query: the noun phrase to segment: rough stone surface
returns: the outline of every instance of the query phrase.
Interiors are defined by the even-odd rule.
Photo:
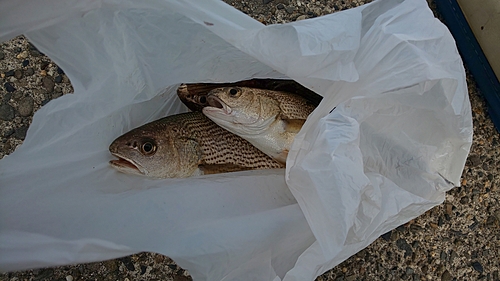
[[[385,234],[366,248],[317,278],[318,281],[349,280],[445,280],[499,280],[500,236],[500,137],[489,118],[486,105],[471,75],[467,75],[474,127],[474,137],[470,155],[463,170],[461,185],[449,191],[443,204],[432,209],[421,216]],[[41,53],[22,36],[0,44],[0,75],[11,70],[23,69],[23,78],[15,80],[15,70],[11,77],[1,76],[0,81],[0,158],[13,152],[22,141],[33,116],[16,116],[14,108],[18,109],[23,98],[29,96],[34,100],[32,113],[58,95],[56,89],[60,88],[63,95],[73,92],[69,79],[60,68]],[[65,280],[68,275],[75,280],[150,280],[181,281],[190,280],[189,273],[178,266],[168,257],[151,253],[139,253],[127,258],[91,263],[6,273],[0,273],[0,281],[36,280]],[[302,0],[298,1],[276,0],[264,5],[262,0],[226,1],[264,24],[278,24],[292,21],[302,15],[319,16],[361,5],[364,1],[350,1]],[[62,81],[53,86],[43,84],[44,77],[55,80],[58,75],[62,75]],[[4,88],[5,83],[11,83],[14,89],[11,93]],[[27,50],[27,58],[21,59],[16,56]],[[295,8],[290,13],[284,8],[291,6]],[[23,66],[24,60],[29,60],[29,65]],[[434,12],[433,2],[429,1]]]
[[[20,116],[26,117],[32,115],[34,107],[34,100],[30,96],[26,96],[28,97],[23,98],[19,101],[18,110]]]
[[[24,140],[27,133],[28,127],[29,126],[23,126],[16,129],[13,135],[14,137],[20,140]]]
[[[19,69],[17,70],[15,70],[14,75],[15,78],[18,79],[18,80],[22,78],[23,74],[23,72]]]
[[[0,120],[7,121],[9,121],[13,119],[14,117],[14,109],[8,104],[3,104],[1,105],[0,106]]]
[[[30,76],[34,74],[34,72],[33,68],[27,68],[25,71],[25,76]]]
[[[442,275],[441,277],[441,281],[449,281],[453,280],[453,278],[448,270],[445,270]]]
[[[8,82],[7,81],[4,85],[5,90],[8,92],[13,92],[17,89],[11,84],[13,83]],[[7,75],[6,77],[8,77]]]
[[[50,92],[54,91],[55,84],[53,80],[49,77],[48,78],[47,76],[42,79],[43,86],[46,90]]]

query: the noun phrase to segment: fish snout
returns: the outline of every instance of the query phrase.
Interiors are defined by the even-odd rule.
[[[223,110],[226,114],[230,114],[231,112],[231,108],[226,105],[221,99],[216,96],[212,95],[208,95],[206,98],[206,100],[209,106]]]

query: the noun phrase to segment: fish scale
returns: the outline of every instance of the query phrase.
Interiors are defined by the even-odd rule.
[[[305,99],[296,96],[293,98],[290,97],[293,96],[289,93],[277,91],[269,91],[258,89],[253,89],[253,91],[257,93],[265,96],[275,100],[279,103],[281,108],[283,117],[290,119],[307,119],[308,115],[315,109],[315,106],[310,103]]]
[[[120,160],[109,161],[113,167],[122,172],[143,175],[157,178],[180,177],[257,169],[263,169],[284,168],[284,165],[279,163],[256,148],[252,144],[240,137],[220,127],[200,112],[190,112],[170,116],[157,120],[134,129],[116,139],[110,146],[110,152]],[[149,143],[150,156],[143,151],[144,143]]]
[[[231,133],[220,127],[201,113],[195,112],[172,116],[172,121],[183,127],[186,134],[192,134],[201,146],[203,158],[202,157],[203,164],[233,164],[251,169],[258,168],[282,168],[282,165],[278,163],[252,145],[247,141]]]
[[[309,101],[297,95],[284,92],[244,87],[224,87],[211,90],[206,97],[207,106],[203,107],[203,113],[209,118],[223,128],[243,138],[248,141],[260,150],[280,163],[285,163],[294,138],[302,127],[309,115],[316,108]]]

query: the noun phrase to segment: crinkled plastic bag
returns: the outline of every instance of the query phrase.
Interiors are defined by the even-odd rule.
[[[5,0],[0,3],[0,37],[3,41],[23,32],[42,51],[62,67],[72,82],[75,92],[52,101],[37,112],[23,145],[0,161],[0,269],[5,271],[108,259],[143,251],[158,252],[169,256],[191,273],[195,280],[311,280],[368,245],[383,233],[421,214],[444,200],[445,192],[458,184],[472,138],[472,122],[463,66],[450,33],[432,14],[425,0],[411,1],[383,0],[334,14],[288,24],[265,26],[223,3],[215,1],[112,1],[27,1]],[[325,97],[296,138],[288,157],[286,170],[249,171],[185,179],[153,180],[119,173],[108,166],[108,146],[114,138],[135,127],[164,116],[186,111],[175,95],[179,83],[236,81],[252,78],[292,78]]]

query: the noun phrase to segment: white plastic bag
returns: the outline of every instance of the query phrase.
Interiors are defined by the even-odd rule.
[[[283,25],[264,26],[222,2],[214,1],[112,1],[25,1],[7,0],[0,2],[0,39],[4,40],[21,33],[62,67],[72,82],[75,92],[52,101],[37,112],[23,145],[0,161],[0,270],[11,270],[103,260],[143,251],[158,252],[169,256],[190,272],[195,280],[311,280],[368,245],[381,234],[419,215],[443,201],[445,191],[457,185],[472,141],[472,119],[462,63],[450,33],[432,14],[425,0],[405,1],[383,0],[335,14]],[[108,146],[113,139],[132,128],[161,117],[187,110],[176,98],[176,87],[183,82],[225,82],[259,78],[292,78],[325,97],[310,117],[297,137],[289,154],[286,170],[249,171],[186,179],[153,180],[118,173],[109,167]]]

